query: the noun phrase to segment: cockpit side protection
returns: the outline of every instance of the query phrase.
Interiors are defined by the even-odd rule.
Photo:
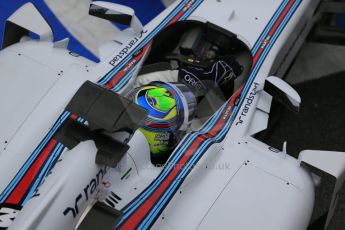
[[[139,127],[148,114],[146,110],[127,99],[114,92],[110,91],[87,80],[80,88],[69,103],[66,109],[72,113],[87,120],[89,125],[83,124],[70,118],[56,134],[55,138],[69,149],[73,148],[81,142],[88,140],[93,140],[98,150],[96,157],[96,163],[100,164],[104,164],[111,167],[115,167],[129,148],[128,143],[123,143],[111,137],[111,133],[123,131],[133,134]]]
[[[82,117],[88,121],[92,130],[101,129],[109,132],[126,131],[133,134],[136,129],[138,129],[142,121],[147,116],[147,111],[141,107],[133,103],[129,100],[112,91],[106,89],[87,80],[79,89],[67,106],[65,110]]]

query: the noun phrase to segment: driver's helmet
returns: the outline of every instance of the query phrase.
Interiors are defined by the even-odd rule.
[[[192,118],[193,118],[196,105],[196,99],[189,89],[185,85],[181,84],[157,82],[149,83],[151,84],[136,88],[129,92],[128,97],[132,101],[148,110],[149,112],[148,116],[139,130],[145,135],[151,150],[151,161],[155,164],[163,164],[168,158],[180,139],[184,134]]]

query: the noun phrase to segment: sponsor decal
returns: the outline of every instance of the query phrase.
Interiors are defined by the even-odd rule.
[[[249,94],[245,99],[245,104],[240,116],[239,117],[237,123],[236,121],[236,126],[240,124],[243,124],[244,121],[243,120],[247,115],[248,114],[257,93],[257,89],[259,85],[258,83],[254,82],[253,84],[254,86],[252,90]]]
[[[74,205],[66,208],[63,212],[64,217],[65,216],[69,214],[70,214],[75,218],[79,213],[79,208],[81,204],[82,201],[87,202],[92,195],[96,192],[99,185],[107,172],[107,168],[105,165],[104,168],[100,169],[96,176],[90,180],[90,181],[84,188],[75,198]]]
[[[179,189],[191,171],[193,164],[194,166],[212,144],[221,142],[227,134],[231,126],[236,124],[236,117],[242,116],[241,121],[246,116],[255,99],[259,84],[254,82],[257,75],[271,48],[281,33],[300,4],[302,0],[284,0],[276,12],[252,49],[253,55],[253,69],[247,82],[241,90],[240,95],[233,96],[199,131],[189,134],[174,152],[171,156],[166,166],[159,176],[140,194],[122,209],[123,214],[119,223],[115,229],[148,229],[152,226]],[[261,42],[269,36],[264,46]],[[177,164],[185,167],[172,167]]]
[[[65,110],[50,130],[30,156],[20,170],[0,195],[0,207],[4,207],[4,205],[17,205],[21,209],[26,203],[30,199],[34,196],[40,196],[38,188],[44,179],[49,174],[64,150],[65,146],[55,140],[54,135],[64,122],[68,119],[74,119],[84,124],[84,119]],[[194,0],[187,1],[183,0],[171,12],[154,30],[150,31],[150,33],[143,41],[142,39],[147,30],[142,31],[140,35],[129,42],[111,61],[112,66],[116,64],[116,68],[114,68],[97,83],[106,88],[115,91],[120,90],[128,81],[134,75],[131,75],[137,64],[149,48],[152,38],[163,28],[179,20],[184,20],[200,5],[202,1]],[[73,216],[79,213],[80,202],[84,199],[87,200],[94,192],[94,184],[98,185],[99,181],[96,178],[84,187],[83,191],[76,196],[74,206],[65,209],[66,215],[70,212]],[[134,58],[135,59],[132,63],[129,59],[127,63],[127,58]],[[70,56],[78,56],[71,52]],[[133,49],[138,46],[137,50]]]
[[[184,81],[188,84],[192,86],[198,90],[202,90],[200,89],[205,88],[207,87],[203,87],[201,81],[194,76],[189,75],[191,74],[186,74],[184,77]]]
[[[269,44],[271,37],[269,34],[262,42],[262,44],[260,48],[263,49]]]
[[[248,104],[249,100],[244,95],[248,95],[251,86],[262,64],[274,43],[297,8],[301,0],[283,0],[282,5],[276,13],[275,19],[271,19],[272,25],[266,27],[255,46],[259,48],[253,48],[253,70],[250,77],[243,90],[243,94],[237,107],[234,103],[235,99],[229,103],[231,107],[224,106],[197,132],[191,133],[178,148],[171,157],[168,164],[157,178],[140,194],[123,209],[123,215],[117,228],[133,229],[134,228],[148,228],[153,225],[155,221],[180,187],[192,168],[198,161],[212,144],[222,141],[228,132],[243,103]],[[118,87],[123,87],[120,80],[125,81],[127,76],[120,71],[123,66],[128,63],[120,57],[117,61],[121,59],[124,64],[117,64],[119,68],[115,68],[104,77],[99,83],[104,86],[111,81],[111,87],[118,85]],[[202,1],[182,1],[184,5],[186,12],[179,11],[182,8],[176,8],[175,18],[168,21],[166,25],[168,25],[176,20],[187,18],[190,14]],[[75,198],[75,205],[65,209],[66,215],[69,213],[77,213],[80,203],[83,198],[86,200],[91,196],[92,180]],[[48,133],[48,134],[38,152],[54,139],[51,138],[55,131]],[[120,51],[119,55],[123,52],[125,56],[131,58],[130,49]],[[180,169],[172,167],[177,164],[186,165]],[[250,107],[255,97],[256,91],[254,97],[248,106]],[[11,194],[10,188],[6,194]],[[265,45],[261,42],[266,40]],[[30,197],[31,193],[25,196]],[[194,4],[192,7],[188,3]],[[60,125],[64,122],[57,123]],[[16,179],[13,184],[17,183]],[[62,152],[58,152],[58,155]]]
[[[142,30],[144,31],[141,31],[140,35],[131,40],[114,58],[109,62],[110,65],[115,66],[117,65],[117,62],[127,55],[130,51],[138,42],[148,31],[146,30]]]

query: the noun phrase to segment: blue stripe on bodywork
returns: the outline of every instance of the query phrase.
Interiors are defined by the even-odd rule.
[[[150,223],[156,216],[162,206],[158,206],[165,203],[163,202],[172,194],[181,178],[185,177],[187,172],[190,170],[191,166],[195,165],[195,164],[207,147],[208,147],[213,143],[218,141],[224,137],[228,131],[243,101],[234,109],[232,116],[226,124],[222,131],[214,138],[210,138],[202,144],[200,148],[197,153],[191,160],[178,177],[176,181],[172,184],[170,189],[168,189],[166,194],[162,196],[161,200],[156,205],[156,209],[151,210],[152,216],[148,215],[142,224],[147,220],[148,221],[145,225],[141,225],[141,227],[147,227]],[[272,47],[275,42],[283,29],[300,3],[300,1],[296,1],[296,2],[287,15],[275,33],[269,46],[266,47],[264,52],[260,58],[261,60],[257,64],[257,66],[261,66],[269,51]],[[126,207],[124,210],[125,214],[120,224],[140,205],[137,201],[134,208],[130,211],[127,209],[131,207]],[[246,84],[251,85],[253,80],[258,72],[259,68],[258,67],[251,77],[253,79]],[[141,196],[136,199],[141,201],[140,204],[147,198]],[[278,17],[273,17],[271,24],[271,29],[274,24],[274,20],[277,20]],[[261,44],[261,39],[257,40],[257,44]],[[246,95],[248,93],[244,91],[242,95]],[[284,8],[288,4],[283,4]],[[282,9],[279,9],[279,12],[282,12]],[[217,113],[221,114],[222,110]],[[155,189],[149,189],[152,191]],[[266,35],[267,37],[267,33],[265,31]],[[148,192],[146,189],[146,193]]]

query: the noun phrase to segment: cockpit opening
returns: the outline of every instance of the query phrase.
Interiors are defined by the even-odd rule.
[[[196,21],[184,21],[175,23],[164,29],[154,38],[148,55],[139,74],[132,90],[128,93],[127,97],[137,104],[147,109],[149,114],[143,125],[139,130],[144,134],[150,146],[152,164],[161,165],[165,163],[185,134],[199,129],[243,84],[248,78],[252,64],[252,55],[247,45],[234,34],[213,24]]]

